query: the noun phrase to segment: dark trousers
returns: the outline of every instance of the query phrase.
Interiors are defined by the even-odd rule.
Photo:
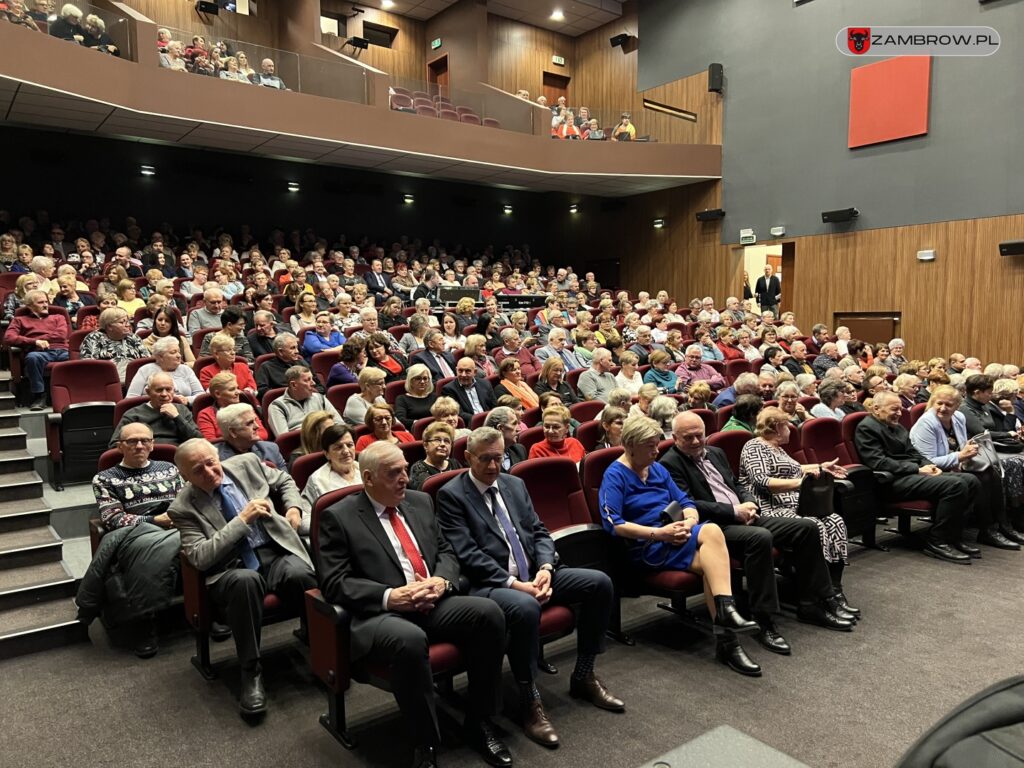
[[[46,350],[35,350],[28,352],[25,358],[25,374],[30,383],[30,389],[33,395],[39,395],[45,392],[44,374],[47,363],[54,362],[67,361],[69,357],[68,349],[48,349]]]
[[[974,508],[978,527],[983,531],[995,525],[1003,529],[1010,527],[1004,497],[1002,478],[998,469],[991,468],[983,472],[972,475],[978,479],[980,488],[979,496]]]
[[[502,655],[505,633],[504,617],[495,603],[480,597],[453,596],[442,599],[429,613],[391,613],[378,625],[366,663],[389,668],[392,691],[415,744],[437,746],[440,742],[428,649],[431,643],[449,642],[458,646],[463,658],[468,677],[469,712],[471,717],[490,717],[498,712],[500,699]]]
[[[317,586],[315,574],[305,561],[272,545],[267,545],[255,550],[261,563],[258,571],[242,568],[237,568],[227,571],[209,587],[210,597],[231,629],[242,669],[251,671],[258,668],[263,612],[263,599],[268,592],[275,593],[286,607],[301,614],[304,592]]]
[[[741,562],[747,583],[747,593],[752,613],[756,615],[768,615],[779,612],[779,604],[772,552],[773,545],[791,550],[801,603],[811,604],[832,595],[831,581],[822,551],[817,523],[808,518],[762,517],[753,525],[725,525],[723,531],[730,555]]]
[[[605,634],[609,623],[614,593],[611,579],[601,571],[577,568],[559,568],[553,573],[551,605],[578,606],[576,617],[577,650],[579,654],[592,655],[603,653],[605,646]],[[539,625],[543,606],[529,594],[510,588],[486,588],[475,592],[480,596],[488,597],[499,605],[504,614],[508,637],[507,653],[514,678],[520,684],[532,683],[536,673],[540,644]]]
[[[958,543],[962,537],[963,520],[980,491],[980,483],[976,477],[963,473],[945,473],[935,476],[917,474],[897,478],[890,488],[888,496],[892,501],[925,499],[936,505],[933,514],[934,523],[928,534],[929,540],[941,543]]]

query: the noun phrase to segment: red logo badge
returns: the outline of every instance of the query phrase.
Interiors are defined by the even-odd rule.
[[[850,27],[848,30],[848,47],[851,53],[857,55],[861,55],[867,53],[871,46],[871,32],[870,28],[858,28]]]

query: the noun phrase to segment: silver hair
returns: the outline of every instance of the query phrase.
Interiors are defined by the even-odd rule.
[[[209,450],[217,457],[217,451],[213,444],[204,438],[199,437],[187,440],[180,445],[175,452],[174,461],[180,472],[187,466],[187,462],[191,455],[201,448]],[[221,410],[218,414],[223,412],[226,408]],[[227,408],[236,407],[234,406],[228,406]]]
[[[360,475],[365,481],[366,474],[376,472],[381,463],[389,459],[403,457],[402,451],[395,445],[385,441],[377,441],[368,446],[359,454],[358,459]]]
[[[480,446],[493,444],[495,442],[503,440],[501,433],[495,428],[484,426],[477,429],[471,432],[467,440],[466,451],[476,454],[476,449]]]
[[[293,340],[298,341],[296,335],[289,333],[279,333],[274,339],[272,343],[272,349],[275,353],[281,350],[288,341]]]
[[[241,423],[243,418],[254,412],[253,408],[249,403],[239,402],[219,409],[216,414],[217,422],[223,434],[227,435],[235,430]]]
[[[508,424],[514,420],[518,421],[515,412],[512,408],[505,406],[498,406],[491,410],[485,419],[484,426],[496,430],[499,426]]]
[[[176,337],[167,336],[160,338],[153,344],[152,349],[154,356],[173,351],[180,351],[180,340]]]

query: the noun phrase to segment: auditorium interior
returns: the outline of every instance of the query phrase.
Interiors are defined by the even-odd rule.
[[[1024,27],[1020,0],[931,0],[927,3],[711,0],[0,0],[0,133],[7,147],[0,218],[0,658],[5,766],[307,766],[492,765],[752,768],[1024,765],[1024,707],[1015,701],[953,735],[935,725],[977,694],[1020,674],[1024,524],[1024,337],[1016,313],[1024,293],[1024,156],[1019,146]],[[598,673],[625,711],[599,712],[576,696],[579,606],[541,610],[538,689],[560,743],[542,745],[522,724],[519,687],[505,659],[495,728],[511,760],[483,755],[471,735],[466,649],[431,640],[429,655],[441,742],[424,758],[395,702],[392,674],[350,654],[360,616],[326,600],[320,546],[330,509],[371,497],[396,563],[407,566],[407,534],[357,479],[372,463],[349,457],[357,478],[310,495],[303,487],[335,464],[323,426],[283,416],[287,402],[304,409],[299,364],[312,371],[312,391],[347,437],[396,443],[409,464],[433,460],[425,429],[450,417],[448,482],[467,466],[478,486],[476,437],[498,411],[516,414],[521,463],[501,472],[526,489],[563,566],[605,571],[616,588]],[[796,472],[800,511],[811,476],[824,477],[848,556],[817,619],[806,620],[804,572],[788,542],[775,541],[769,572],[781,606],[741,641],[750,658],[723,658],[721,606],[700,574],[628,563],[632,545],[603,504],[611,465],[631,461],[630,421],[659,427],[658,457],[681,450],[675,410],[697,414],[746,494],[751,444],[768,442]],[[190,497],[220,498],[231,529],[228,494],[202,489],[193,439],[236,468],[233,419],[241,402],[263,433],[255,464],[276,482],[265,496],[310,564],[312,587],[295,601],[263,595],[259,708],[215,585],[214,577],[173,529]],[[877,424],[900,395],[889,429],[919,452],[920,419],[943,431],[940,448],[961,456],[940,474],[974,481],[975,424],[983,422],[990,459],[978,472],[996,484],[954,511],[965,533],[939,542],[946,501],[894,498],[893,459],[869,468],[860,425]],[[125,469],[153,459],[175,476],[148,527],[173,540],[169,593],[142,630],[110,614],[151,586],[130,576],[128,513],[111,523],[111,492],[136,502]],[[856,51],[850,27],[991,29],[1000,43],[986,54]],[[138,409],[163,412],[154,393],[169,378],[180,440],[119,440]],[[427,376],[430,402],[459,404],[459,417],[402,411],[413,396],[414,363]],[[750,579],[727,534],[737,609],[755,612]],[[622,412],[579,383],[588,370],[628,390]],[[583,457],[542,452],[560,415]],[[768,412],[788,413],[790,442],[775,446],[762,423]],[[253,523],[237,551],[269,548],[267,529]],[[509,553],[508,584],[522,573],[508,531],[489,521]],[[971,732],[1020,761],[993,762]],[[455,361],[475,359],[475,384],[462,384]],[[785,653],[766,647],[765,626],[784,634]],[[522,379],[503,387],[510,358],[522,360]],[[476,595],[465,568],[450,591]],[[66,328],[57,342],[31,335],[44,326]],[[384,370],[385,388],[373,394],[368,370]],[[603,414],[615,411],[621,433],[613,439]],[[398,414],[381,434],[372,414]],[[667,421],[656,416],[654,400],[671,401]],[[218,541],[226,521],[218,518],[204,545]],[[279,330],[262,339],[260,312]],[[953,401],[953,427],[936,401]],[[198,388],[182,396],[178,372]],[[445,494],[428,479],[429,504]],[[281,341],[298,336],[294,360]]]

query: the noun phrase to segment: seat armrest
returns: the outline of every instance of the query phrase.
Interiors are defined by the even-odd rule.
[[[62,455],[61,433],[62,414],[58,413],[47,414],[46,427],[46,435],[47,449],[50,459],[55,463],[60,463]]]
[[[559,563],[572,567],[582,567],[593,568],[607,572],[611,571],[610,547],[612,543],[612,539],[602,526],[592,523],[564,527],[551,534],[558,556]]]
[[[349,688],[351,681],[350,659],[351,651],[351,614],[346,610],[325,600],[319,589],[310,589],[305,594],[307,623],[311,666],[314,673],[331,691],[337,694],[343,693]]]
[[[201,632],[208,632],[212,622],[211,609],[205,574],[194,567],[187,559],[182,552],[180,556],[184,604],[186,619],[193,628]]]
[[[892,484],[896,477],[890,472],[874,470],[873,473],[875,478],[881,486],[882,485],[887,486]]]
[[[106,531],[100,519],[94,517],[89,519],[89,529],[91,549],[92,554],[95,555],[99,547],[101,541]]]

